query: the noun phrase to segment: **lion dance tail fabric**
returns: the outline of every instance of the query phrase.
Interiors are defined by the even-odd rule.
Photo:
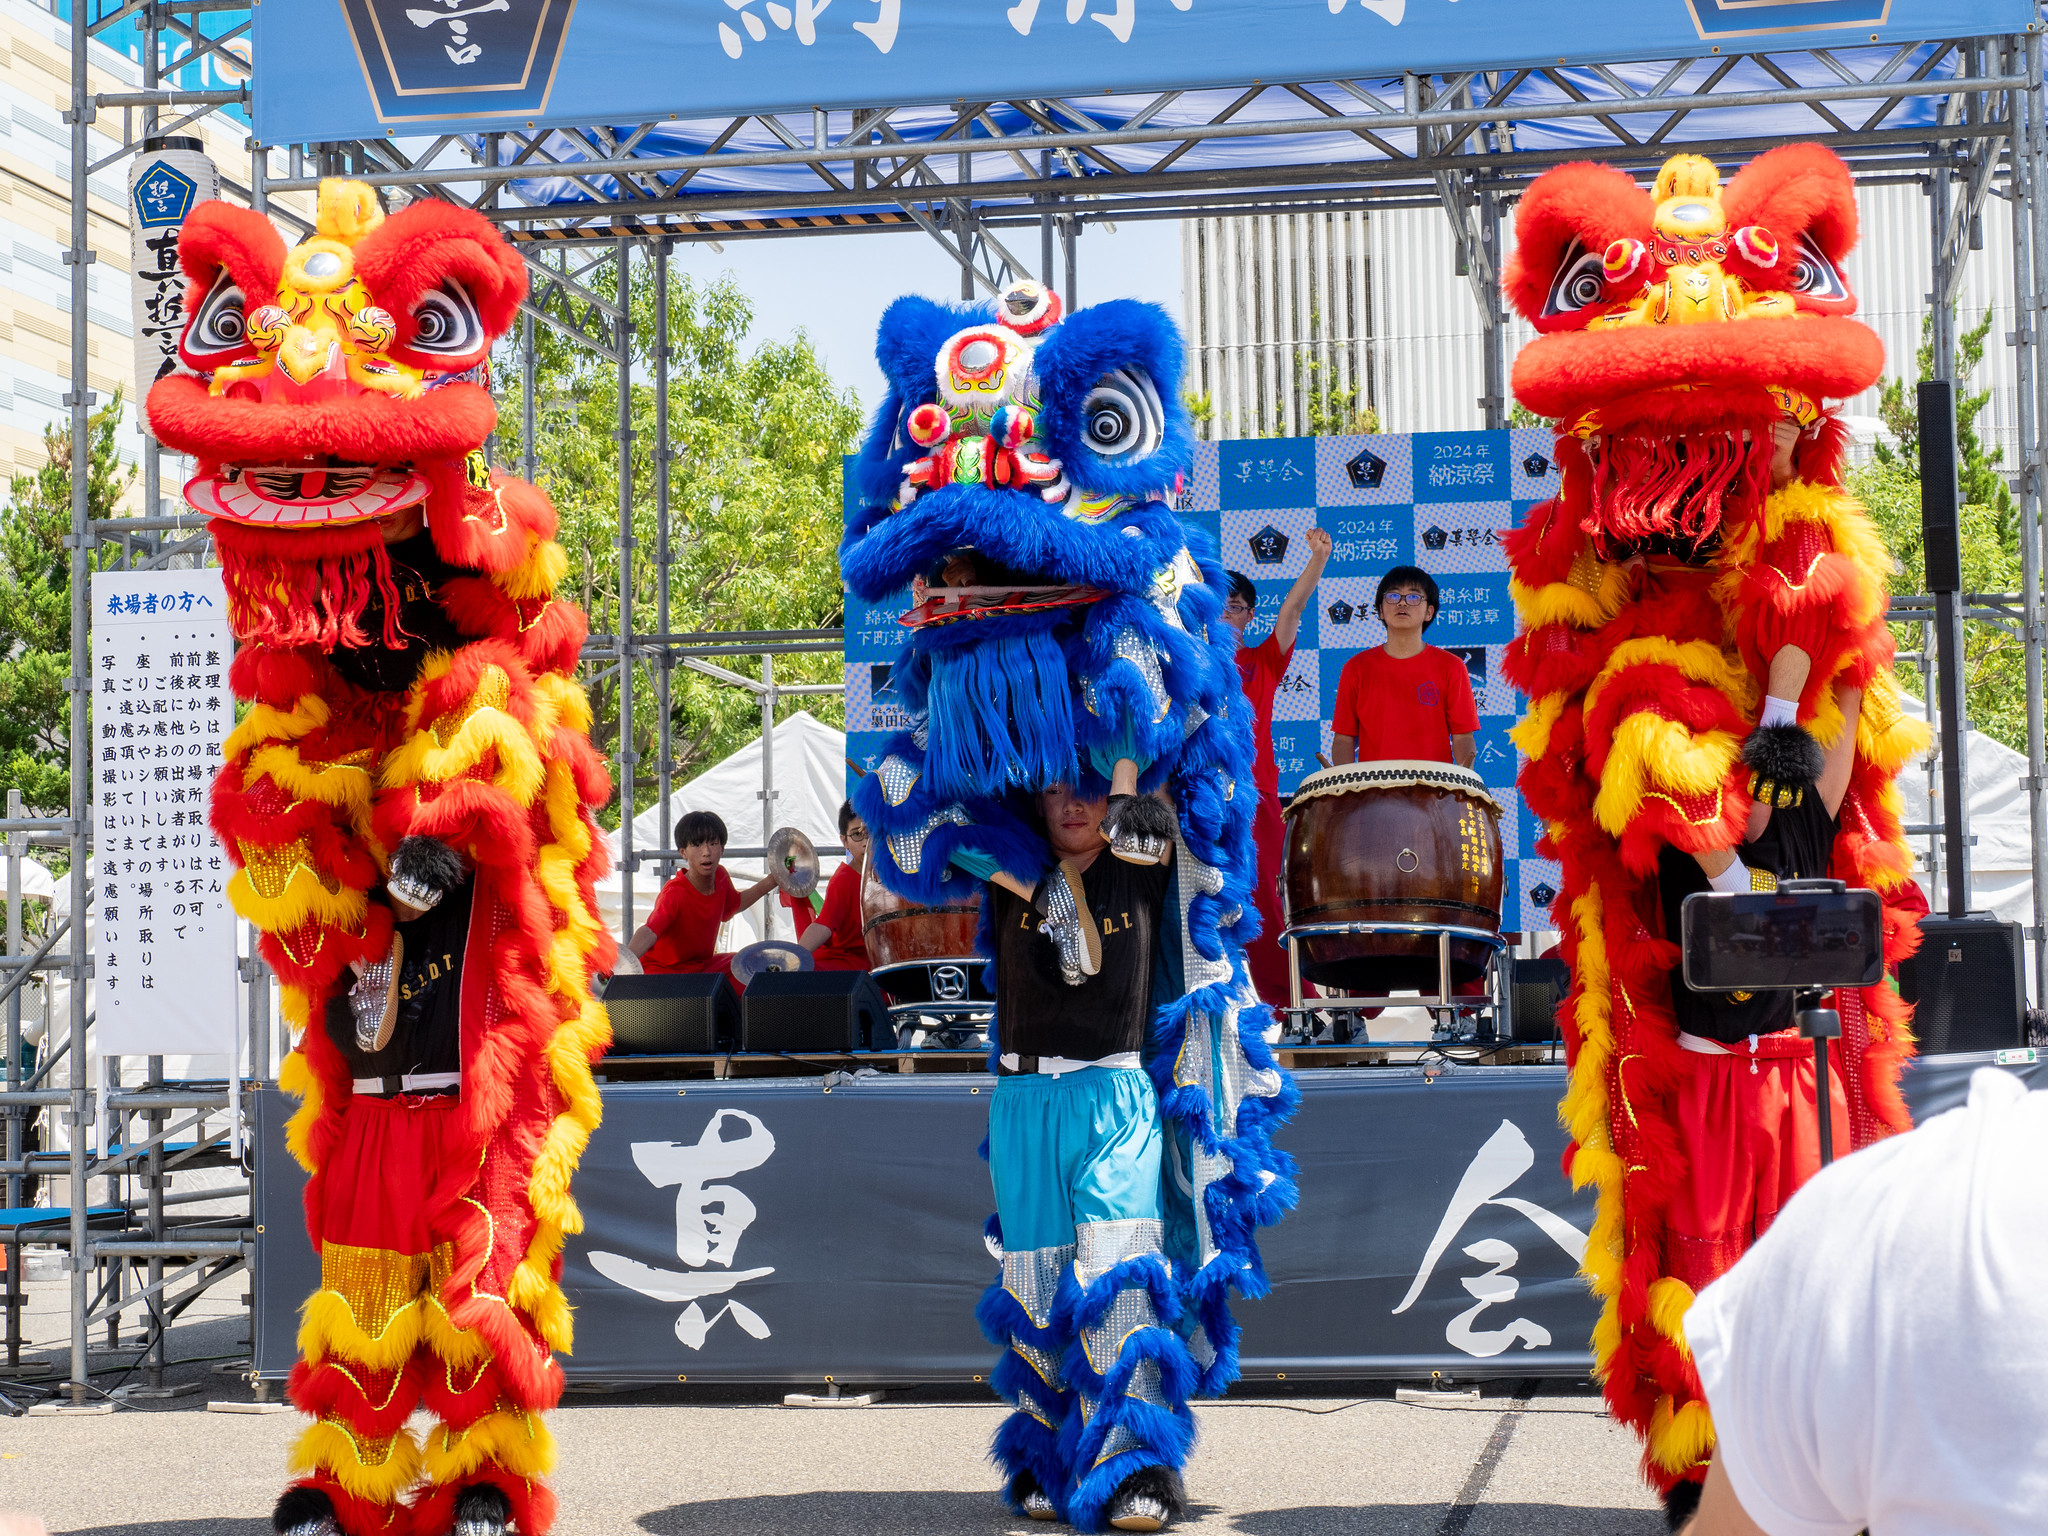
[[[553,593],[567,565],[543,494],[487,468],[481,447],[495,420],[486,361],[526,290],[521,262],[480,217],[429,201],[385,218],[367,186],[323,183],[316,232],[290,251],[261,215],[216,202],[195,212],[180,248],[192,299],[182,351],[198,377],[168,376],[151,391],[148,414],[161,441],[198,461],[186,499],[212,516],[238,639],[233,688],[248,705],[213,793],[213,829],[236,863],[230,899],[258,929],[298,1041],[280,1076],[302,1105],[288,1126],[289,1147],[310,1173],[305,1214],[321,1263],[321,1287],[305,1304],[291,1398],[312,1420],[292,1454],[299,1482],[278,1508],[279,1530],[442,1534],[455,1524],[540,1535],[552,1524],[552,1441],[541,1415],[558,1400],[572,1320],[559,1285],[561,1243],[580,1226],[569,1178],[601,1111],[589,1067],[609,1038],[589,982],[614,959],[592,895],[606,858],[593,815],[611,791],[574,673],[586,620]],[[405,1421],[423,1408],[434,1424],[417,1439]]]
[[[1810,659],[1796,720],[1825,749],[1854,729],[1854,758],[1826,871],[1885,896],[1885,960],[1895,966],[1919,941],[1895,776],[1927,734],[1902,712],[1884,616],[1890,557],[1839,477],[1845,433],[1826,405],[1872,385],[1883,366],[1877,337],[1857,321],[1842,263],[1857,233],[1853,185],[1838,158],[1815,145],[1770,151],[1723,186],[1715,166],[1689,155],[1667,162],[1650,193],[1609,167],[1570,164],[1538,178],[1518,210],[1518,247],[1504,280],[1515,307],[1543,334],[1517,357],[1513,386],[1525,406],[1558,420],[1559,498],[1534,509],[1509,544],[1522,631],[1509,654],[1509,676],[1531,701],[1516,737],[1528,759],[1521,786],[1564,873],[1554,912],[1574,981],[1561,1013],[1571,1066],[1561,1116],[1572,1138],[1566,1166],[1575,1184],[1598,1187],[1597,1219],[1583,1269],[1602,1306],[1593,1351],[1612,1411],[1645,1438],[1644,1474],[1678,1508],[1704,1474],[1714,1435],[1681,1327],[1695,1291],[1731,1265],[1816,1161],[1811,1044],[1788,1030],[1721,1047],[1681,1035],[1673,1007],[1680,950],[1666,922],[1670,856],[1741,850],[1761,788],[1743,759],[1776,659],[1790,647]],[[1834,1092],[1856,1146],[1910,1126],[1896,1082],[1911,1045],[1907,1009],[1887,984],[1836,995],[1844,1026]],[[1727,1194],[1733,1214],[1703,1215],[1704,1192]],[[1843,689],[1862,690],[1853,728],[1836,700]]]
[[[991,1107],[990,1146],[1002,1209],[987,1234],[1001,1261],[978,1315],[1000,1356],[991,1381],[1013,1407],[991,1450],[1014,1502],[1024,1487],[1081,1531],[1103,1530],[1124,1498],[1149,1499],[1162,1519],[1179,1511],[1179,1473],[1195,1437],[1190,1398],[1221,1393],[1238,1374],[1230,1294],[1265,1294],[1255,1232],[1294,1205],[1293,1161],[1271,1141],[1299,1096],[1263,1039],[1270,1017],[1249,984],[1242,947],[1255,933],[1251,720],[1220,611],[1226,579],[1211,550],[1195,549],[1170,500],[1191,459],[1178,332],[1155,306],[1116,300],[1064,317],[1056,294],[1023,282],[974,310],[900,298],[883,318],[876,355],[890,386],[855,470],[862,509],[841,549],[842,573],[856,596],[880,603],[914,582],[909,641],[890,685],[911,720],[853,796],[873,835],[876,875],[893,890],[924,904],[959,900],[1000,870],[1029,889],[1057,866],[1031,805],[1054,785],[1110,800],[1110,849],[1125,835],[1171,845],[1145,1017],[1142,1072],[1116,1067],[1004,1077]],[[1133,775],[1127,801],[1112,794],[1120,767]],[[993,955],[989,900],[984,902],[983,953]]]

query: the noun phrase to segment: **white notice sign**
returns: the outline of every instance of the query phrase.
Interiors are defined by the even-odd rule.
[[[235,921],[224,894],[230,870],[207,824],[209,796],[235,716],[227,674],[234,652],[219,569],[179,572],[100,572],[92,575],[93,633],[92,702],[98,1048],[106,1055],[235,1054],[238,1050]]]

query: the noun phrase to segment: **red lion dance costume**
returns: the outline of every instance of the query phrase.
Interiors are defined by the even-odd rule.
[[[486,357],[525,295],[523,264],[482,218],[428,201],[386,218],[367,186],[331,181],[320,188],[317,232],[289,251],[263,215],[215,202],[196,210],[181,240],[191,313],[181,346],[195,377],[169,376],[151,390],[148,416],[161,441],[198,461],[186,499],[211,514],[239,645],[231,680],[247,709],[213,792],[212,827],[237,864],[230,897],[259,930],[299,1043],[280,1075],[302,1104],[289,1126],[290,1147],[311,1174],[305,1206],[323,1277],[304,1310],[292,1399],[316,1421],[299,1439],[277,1530],[355,1536],[538,1536],[552,1524],[551,1439],[539,1416],[558,1401],[572,1325],[558,1281],[563,1235],[580,1227],[569,1178],[601,1110],[588,1066],[609,1036],[588,984],[615,956],[592,902],[605,857],[592,816],[611,788],[587,735],[591,714],[573,674],[587,621],[553,592],[566,567],[551,506],[535,488],[488,470],[481,448],[495,421]],[[420,1407],[439,1421],[416,1441],[405,1422]]]
[[[1557,420],[1561,496],[1535,509],[1509,545],[1521,626],[1508,673],[1531,703],[1516,736],[1528,759],[1521,787],[1564,874],[1554,911],[1574,983],[1561,1012],[1571,1066],[1561,1116],[1572,1138],[1565,1162],[1574,1184],[1598,1186],[1597,1218],[1583,1267],[1603,1307],[1592,1345],[1610,1407],[1646,1439],[1644,1468],[1676,1522],[1696,1501],[1714,1434],[1680,1324],[1696,1290],[1729,1266],[1818,1160],[1811,1045],[1789,1029],[1720,1048],[1680,1034],[1673,1001],[1679,955],[1660,884],[1660,859],[1742,850],[1756,792],[1762,819],[1776,801],[1744,761],[1775,662],[1793,646],[1810,660],[1795,719],[1823,749],[1843,736],[1836,688],[1863,690],[1830,869],[1809,869],[1885,895],[1887,963],[1909,954],[1919,938],[1894,778],[1926,732],[1901,713],[1885,616],[1889,558],[1866,515],[1839,483],[1845,431],[1821,406],[1874,384],[1884,361],[1878,337],[1856,320],[1841,265],[1857,233],[1852,181],[1839,159],[1819,146],[1786,146],[1762,156],[1722,187],[1714,166],[1692,155],[1668,161],[1648,194],[1614,168],[1574,163],[1539,177],[1521,203],[1505,289],[1540,336],[1517,356],[1512,384],[1526,407]],[[1856,1146],[1910,1126],[1896,1083],[1911,1046],[1907,1008],[1883,985],[1835,997],[1844,1024],[1835,1090]],[[1698,1232],[1702,1184],[1740,1219]]]

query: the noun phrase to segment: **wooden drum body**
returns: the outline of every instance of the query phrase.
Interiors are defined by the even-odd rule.
[[[1434,992],[1439,984],[1439,931],[1460,929],[1499,933],[1503,882],[1498,806],[1475,772],[1442,762],[1381,761],[1328,768],[1306,778],[1287,807],[1282,882],[1283,909],[1289,930],[1332,924],[1408,924],[1431,930],[1423,933],[1307,933],[1297,940],[1302,978],[1361,996],[1411,990]],[[1469,982],[1483,974],[1492,947],[1480,940],[1453,936],[1450,947],[1452,980]]]
[[[862,876],[861,902],[864,937],[873,976],[897,1005],[919,1004],[948,1009],[986,1006],[991,998],[980,977],[986,962],[974,956],[982,897],[979,891],[967,902],[939,907],[921,906],[893,893],[880,883],[871,862]]]

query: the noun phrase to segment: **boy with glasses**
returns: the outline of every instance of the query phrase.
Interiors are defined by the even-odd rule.
[[[1474,763],[1477,714],[1467,669],[1458,657],[1425,643],[1422,636],[1438,611],[1438,587],[1429,573],[1410,565],[1391,569],[1378,584],[1374,608],[1388,632],[1385,645],[1353,655],[1340,672],[1333,723],[1333,762],[1338,765],[1388,759],[1449,762],[1468,768]]]

